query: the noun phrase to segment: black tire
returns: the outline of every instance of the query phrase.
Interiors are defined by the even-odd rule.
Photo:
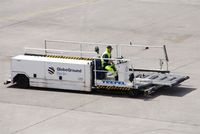
[[[134,89],[133,89],[129,91],[128,90],[128,94],[130,97],[134,97],[134,98],[139,96],[139,91],[138,91]]]
[[[22,74],[21,74],[17,76],[16,77],[15,81],[17,85],[17,87],[22,88],[28,88],[29,86],[29,78]]]

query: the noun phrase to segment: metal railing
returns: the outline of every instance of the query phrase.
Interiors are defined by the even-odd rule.
[[[89,54],[87,55],[95,57],[96,55],[96,53],[95,52],[83,51],[74,51],[66,50],[52,49],[35,48],[30,48],[26,47],[25,50],[25,54],[36,54],[40,55],[38,54],[45,55],[51,54],[60,55],[66,55],[72,53],[79,54],[80,57],[84,57],[84,55]],[[38,51],[34,53],[33,52],[33,51]],[[32,51],[30,52],[27,51]]]
[[[158,70],[162,70],[166,69],[168,72],[169,66],[168,64],[169,60],[166,47],[165,45],[136,45],[130,42],[130,44],[126,44],[108,43],[100,43],[82,42],[71,41],[53,40],[45,40],[45,48],[47,51],[48,47],[48,43],[66,43],[71,45],[74,44],[78,45],[79,50],[80,54],[81,57],[82,55],[82,51],[84,54],[84,49],[83,49],[86,45],[89,46],[100,46],[107,47],[105,46],[110,45],[114,47],[116,52],[116,54],[115,52],[116,57],[121,57],[123,56],[122,52],[122,48],[123,49],[128,47],[128,51],[129,50],[136,48],[141,48],[143,50],[147,50],[151,48],[157,48],[162,49],[162,53],[163,53],[162,57],[154,58],[145,57],[145,58],[126,57],[127,58],[133,60],[138,60],[143,59],[148,60],[152,60],[152,62],[157,60],[157,62],[159,66]]]
[[[73,54],[82,57],[88,57],[90,58],[99,57],[101,56],[96,53],[91,51],[94,46],[107,47],[105,46],[110,45],[114,47],[115,49],[115,53],[114,53],[116,57],[121,57],[123,56],[122,52],[123,48],[125,51],[126,49],[132,51],[130,50],[134,50],[136,48],[141,48],[141,50],[147,50],[151,48],[159,48],[163,50],[159,52],[161,52],[163,53],[161,57],[160,56],[155,58],[149,58],[149,56],[144,57],[140,58],[134,57],[125,57],[133,61],[141,60],[152,61],[152,64],[155,60],[156,61],[159,68],[156,69],[163,70],[168,70],[169,66],[168,64],[169,60],[166,47],[165,45],[160,46],[156,45],[136,45],[131,43],[129,44],[122,44],[104,43],[100,43],[82,42],[69,41],[55,40],[45,40],[44,45],[44,49],[38,48],[26,48],[26,51],[29,50],[32,52],[33,50],[36,51],[41,51],[39,52],[45,55],[50,54],[67,55],[71,55]],[[77,46],[75,47],[79,49],[77,50],[62,50],[51,48],[49,47],[49,43],[53,43],[53,47],[60,47],[60,44],[64,43],[64,45],[69,46]],[[85,47],[88,46],[90,47],[90,50]],[[55,45],[54,43],[59,43]],[[66,45],[66,44],[70,44],[71,45]],[[125,52],[126,54],[126,51]]]

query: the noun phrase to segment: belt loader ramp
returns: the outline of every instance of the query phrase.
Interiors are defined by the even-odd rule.
[[[102,68],[100,54],[102,52],[95,52],[93,48],[98,48],[102,51],[108,44],[99,43],[76,42],[68,41],[47,41],[46,39],[44,48],[25,48],[25,54],[16,56],[11,58],[11,77],[9,81],[5,82],[5,84],[11,83],[16,84],[20,87],[27,88],[30,86],[36,87],[53,88],[69,90],[81,91],[85,91],[90,92],[95,89],[102,90],[116,91],[127,92],[131,95],[135,96],[137,93],[142,92],[146,95],[150,94],[160,88],[165,87],[171,87],[179,85],[182,82],[190,78],[188,76],[184,76],[172,73],[168,69],[168,63],[169,61],[166,48],[165,46],[157,46],[135,45],[131,43],[127,45],[121,44],[109,44],[113,46],[114,50],[114,58],[110,59],[114,62],[118,72],[119,78],[116,82],[113,76],[109,74],[109,72]],[[136,68],[137,66],[135,61],[138,60],[131,57],[132,53],[135,48],[138,48],[142,50],[147,50],[153,48],[158,48],[162,50],[164,58],[157,58],[159,67],[158,69],[152,68],[148,69],[144,68]],[[70,44],[70,49],[66,50],[60,49],[55,49],[49,48],[48,43],[59,43]],[[123,49],[127,49],[129,50],[123,53]],[[79,50],[72,50],[72,48],[77,49]],[[126,55],[129,51],[129,56]],[[143,64],[146,62],[140,62]]]

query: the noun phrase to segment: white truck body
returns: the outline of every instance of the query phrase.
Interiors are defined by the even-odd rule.
[[[30,86],[38,87],[51,88],[64,89],[82,91],[91,91],[91,70],[92,72],[91,65],[91,61],[83,60],[64,59],[58,58],[51,58],[39,56],[38,56],[19,55],[12,58],[11,69],[11,79],[12,79],[18,74],[24,74],[29,78],[29,82]]]

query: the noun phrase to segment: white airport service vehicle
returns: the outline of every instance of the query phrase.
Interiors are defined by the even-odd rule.
[[[52,88],[69,90],[78,91],[85,91],[90,92],[93,90],[104,90],[126,92],[130,93],[130,95],[135,95],[140,92],[142,92],[146,95],[150,94],[158,89],[162,87],[171,87],[179,85],[182,82],[190,78],[188,76],[184,76],[170,72],[168,69],[168,63],[169,61],[165,45],[161,46],[141,45],[134,45],[131,43],[127,45],[121,44],[111,44],[79,42],[65,41],[55,41],[45,40],[45,48],[25,48],[25,52],[23,55],[19,55],[12,57],[11,62],[11,77],[9,81],[5,82],[5,84],[11,83],[23,88],[28,88],[29,86],[36,87]],[[100,55],[105,49],[107,45],[111,45],[113,48],[113,58],[111,59],[115,64],[118,74],[118,80],[116,81],[113,76],[109,72],[102,68]],[[137,68],[137,65],[144,65],[145,63],[149,64],[150,59],[148,59],[150,56],[143,55],[143,58],[148,57],[146,62],[142,61],[138,62],[141,59],[137,59],[133,52],[137,50],[141,50],[138,55],[142,53],[155,54],[159,54],[154,51],[147,52],[152,49],[158,49],[162,51],[163,57],[164,58],[156,57],[158,62],[159,68],[157,69],[153,68],[149,69],[145,69],[144,67]],[[64,50],[59,43],[66,44],[62,46],[68,47],[68,49]],[[47,45],[49,45],[50,44],[55,48],[51,48]],[[60,49],[56,49],[55,46],[59,48]]]

